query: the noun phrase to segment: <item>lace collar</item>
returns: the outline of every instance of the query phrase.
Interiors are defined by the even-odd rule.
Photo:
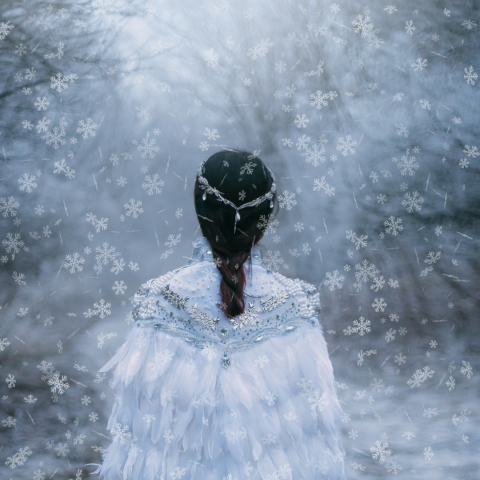
[[[189,265],[203,261],[207,261],[213,263],[213,256],[211,247],[210,243],[207,238],[202,236],[202,237],[196,239],[194,243],[192,256],[188,264]],[[251,260],[253,264],[263,265],[260,249],[259,245],[254,245],[251,250]]]

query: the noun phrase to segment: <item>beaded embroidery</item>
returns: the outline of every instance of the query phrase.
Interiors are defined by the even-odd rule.
[[[187,296],[183,299],[176,293],[171,290],[169,284],[167,284],[160,292],[168,302],[175,306],[179,309],[183,308],[185,311],[186,307],[186,302],[188,301],[189,297]]]
[[[270,299],[260,301],[263,307],[263,311],[265,312],[267,311],[271,311],[275,308],[285,303],[288,296],[284,291],[285,290],[279,290],[276,294],[269,298]]]
[[[233,325],[233,329],[236,330],[239,328],[241,329],[247,325],[254,325],[258,322],[259,324],[260,322],[256,320],[260,311],[255,307],[254,303],[249,303],[249,307],[247,311],[240,315],[234,318],[229,318],[229,320]]]
[[[205,261],[213,264],[214,259],[208,240],[204,236],[195,242],[193,254],[188,264],[165,275],[148,281],[141,286],[134,298],[132,315],[138,327],[153,327],[173,336],[181,338],[191,345],[202,350],[202,354],[214,357],[216,350],[223,354],[222,364],[226,369],[231,363],[230,354],[249,349],[271,337],[287,334],[299,326],[307,325],[319,326],[320,296],[317,287],[299,279],[291,279],[266,268],[261,259],[259,248],[256,244],[251,252],[251,263],[262,266],[266,269],[258,272],[265,283],[269,277],[273,284],[277,283],[276,292],[265,300],[260,300],[261,307],[256,307],[254,302],[249,303],[244,313],[234,318],[225,317],[222,321],[208,310],[203,311],[198,308],[199,303],[195,303],[191,308],[187,307],[188,296],[183,298],[170,287],[177,285],[175,278],[181,270],[191,268],[184,280],[193,286],[197,281],[202,281],[201,276],[203,265],[195,265]],[[189,317],[183,317],[168,309],[170,304],[179,310],[183,310],[189,313]],[[208,285],[205,290],[201,290],[198,298],[208,295]],[[164,305],[159,299],[161,295],[169,305]],[[267,312],[272,312],[269,317]]]
[[[196,302],[191,309],[187,309],[187,312],[190,313],[194,320],[201,325],[208,328],[215,330],[216,326],[215,324],[221,320],[217,317],[213,318],[206,313],[198,309],[198,305]]]

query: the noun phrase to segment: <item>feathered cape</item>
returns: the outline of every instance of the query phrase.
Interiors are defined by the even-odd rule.
[[[206,480],[287,479],[292,480],[345,479],[344,466],[345,452],[337,428],[343,413],[333,385],[334,375],[322,329],[318,320],[319,300],[315,287],[300,280],[291,280],[264,267],[257,250],[252,249],[252,277],[246,288],[253,295],[262,295],[262,300],[254,306],[253,313],[236,324],[230,322],[214,304],[219,302],[219,278],[208,279],[212,261],[208,243],[203,236],[196,244],[192,261],[187,266],[146,283],[135,296],[133,314],[136,321],[125,342],[100,372],[105,372],[115,367],[112,386],[116,391],[115,403],[107,426],[113,441],[103,456],[103,463],[94,473],[105,479],[141,480],[170,479]]]

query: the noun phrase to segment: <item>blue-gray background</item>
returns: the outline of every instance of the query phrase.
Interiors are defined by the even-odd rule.
[[[341,426],[348,478],[479,478],[479,270],[480,140],[478,132],[480,96],[479,5],[472,1],[340,2],[128,1],[106,0],[5,2],[0,4],[0,413],[0,470],[2,478],[67,479],[87,477],[112,439],[105,427],[114,400],[108,376],[96,373],[122,343],[131,325],[131,301],[140,284],[187,263],[199,231],[193,204],[193,188],[197,167],[203,158],[224,147],[248,149],[265,162],[276,176],[281,205],[277,219],[261,242],[264,260],[272,270],[320,285],[323,325],[336,377],[338,394],[346,415]]]

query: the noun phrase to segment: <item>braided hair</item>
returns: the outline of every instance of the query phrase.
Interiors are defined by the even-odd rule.
[[[250,256],[251,249],[263,236],[278,210],[278,200],[275,193],[273,198],[274,208],[270,208],[270,201],[267,200],[256,206],[240,210],[241,218],[236,224],[236,230],[234,234],[235,209],[218,200],[214,195],[207,195],[204,201],[202,197],[203,193],[197,177],[194,189],[195,208],[203,235],[209,240],[215,264],[222,276],[220,287],[221,302],[220,306],[228,317],[232,318],[243,313],[245,308],[244,293],[246,277],[243,265]],[[222,196],[237,206],[254,200],[270,191],[273,180],[261,159],[247,151],[223,150],[210,156],[205,163],[203,176],[207,179],[210,186],[221,192]]]

